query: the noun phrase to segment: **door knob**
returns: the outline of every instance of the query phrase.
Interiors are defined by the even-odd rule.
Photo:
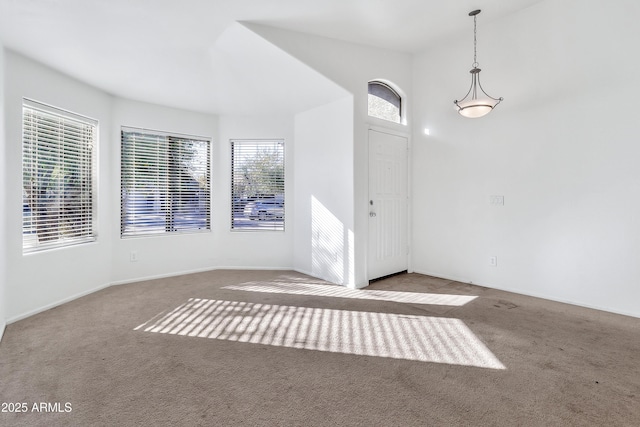
[[[376,213],[374,212],[370,212],[370,217],[376,217]]]

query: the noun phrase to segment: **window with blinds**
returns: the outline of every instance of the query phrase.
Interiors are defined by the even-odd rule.
[[[121,237],[153,235],[182,232],[197,232],[210,230],[210,139],[193,136],[172,134],[159,131],[122,127],[121,132]]]
[[[94,241],[97,237],[96,228],[96,174],[97,121],[89,118],[30,100],[24,98],[23,106],[23,253],[27,253]]]
[[[231,145],[231,162],[232,170],[231,183],[232,187],[231,222],[231,229],[241,231],[266,230],[284,230],[285,205],[284,194],[284,141],[280,140],[259,141],[239,140],[232,140]]]

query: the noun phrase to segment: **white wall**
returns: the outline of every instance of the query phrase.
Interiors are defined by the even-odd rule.
[[[211,116],[115,98],[7,50],[4,59],[4,150],[0,154],[4,174],[0,197],[6,209],[0,215],[0,272],[4,260],[6,273],[0,275],[0,327],[5,317],[10,321],[113,283],[219,267],[295,268],[345,284],[366,285],[367,257],[367,129],[373,122],[366,116],[367,82],[372,79],[389,79],[407,95],[408,123],[413,132],[413,266],[416,271],[618,312],[639,316],[640,230],[640,172],[635,161],[640,154],[633,106],[639,86],[634,76],[640,61],[634,53],[640,32],[634,21],[640,6],[631,0],[608,3],[549,0],[499,21],[479,25],[479,53],[483,84],[490,94],[506,98],[493,114],[479,120],[466,120],[454,113],[452,101],[464,95],[469,85],[470,48],[468,35],[446,41],[416,57],[262,26],[248,27],[328,77],[354,96],[291,116]],[[99,239],[97,243],[22,256],[21,245],[21,97],[28,97],[100,120],[99,175]],[[119,129],[122,124],[213,137],[213,231],[205,234],[121,240],[119,234]],[[229,139],[284,138],[286,146],[287,230],[281,233],[232,233],[229,229],[230,168]],[[314,223],[314,211],[332,228],[343,226],[338,246],[322,232],[328,228]],[[505,195],[504,207],[489,206],[489,195]],[[328,143],[340,156],[321,157]],[[129,262],[130,250],[137,250],[139,262]],[[488,257],[497,255],[498,267],[490,267]],[[374,122],[403,132],[406,127]],[[431,129],[431,137],[423,136],[424,127]]]
[[[416,271],[640,317],[640,262],[640,169],[637,165],[640,152],[635,104],[640,87],[637,76],[640,60],[636,54],[640,28],[635,22],[640,6],[632,0],[610,2],[549,0],[499,21],[484,24],[480,15],[478,30],[478,52],[483,85],[489,94],[506,98],[489,116],[471,121],[455,114],[452,102],[467,93],[472,59],[468,34],[416,56],[414,70],[414,237],[413,264]],[[489,195],[504,195],[505,206],[490,206]],[[498,267],[489,266],[489,256],[497,256]],[[431,136],[424,136],[423,128],[430,128]]]
[[[217,146],[218,121],[216,116],[165,107],[134,101],[116,98],[113,104],[113,116],[112,133],[114,137],[110,147],[111,163],[109,169],[110,178],[115,184],[110,199],[110,216],[114,219],[110,233],[113,241],[112,250],[112,282],[119,283],[146,278],[166,276],[186,272],[199,271],[214,268],[217,251],[215,234],[210,232],[164,236],[120,238],[120,187],[120,132],[122,126],[134,127],[207,137],[212,140],[212,150],[214,154]],[[131,262],[129,254],[133,251],[137,252],[137,262]],[[212,200],[216,206],[216,195],[212,193]]]
[[[293,121],[291,117],[269,116],[217,116],[191,112],[116,98],[114,105],[114,134],[118,134],[122,125],[205,136],[212,138],[212,231],[203,233],[120,239],[119,234],[119,224],[113,223],[113,282],[118,283],[128,282],[145,278],[165,276],[217,268],[250,268],[283,269],[292,268],[292,232],[289,227],[283,232],[231,232],[230,227],[230,139],[255,139],[276,138],[285,140],[285,176],[286,200],[292,200],[291,179],[293,167],[291,160],[293,151]],[[112,216],[119,218],[119,189],[114,189],[112,196]],[[112,176],[120,177],[120,165],[117,159],[111,167]],[[120,146],[116,142],[112,148],[112,158],[120,159]],[[285,226],[293,222],[289,215],[291,208],[287,206]],[[138,261],[130,262],[130,251],[136,251]]]
[[[5,186],[0,184],[0,341],[2,338],[6,324],[6,301],[5,297],[6,275],[6,226],[5,213],[7,204],[5,198]],[[4,79],[5,75],[4,66],[4,48],[0,43],[0,183],[5,183],[7,182],[5,156],[5,149],[6,145],[4,121]]]
[[[112,220],[108,197],[113,181],[109,174],[109,146],[111,142],[111,97],[93,88],[45,67],[7,49],[5,53],[5,129],[6,133],[4,178],[6,233],[3,243],[6,253],[6,317],[10,321],[106,286],[110,282],[111,226]],[[22,249],[22,107],[23,97],[29,98],[90,117],[99,120],[98,175],[99,182],[98,209],[98,240],[94,243],[24,255]]]
[[[412,107],[412,57],[408,54],[373,48],[326,38],[277,29],[261,25],[247,24],[247,27],[313,68],[348,91],[353,95],[353,115],[354,119],[353,140],[353,163],[351,167],[353,175],[353,205],[354,257],[353,262],[355,270],[354,275],[355,285],[359,287],[367,285],[368,189],[368,129],[371,124],[388,127],[407,133],[410,128],[379,120],[371,120],[367,113],[367,83],[374,79],[384,79],[392,82],[406,95],[407,123],[411,125]]]
[[[293,269],[293,241],[295,216],[294,207],[296,203],[294,196],[294,154],[298,144],[294,139],[293,117],[289,115],[268,116],[252,116],[222,115],[220,119],[220,128],[217,155],[214,161],[218,171],[218,178],[214,184],[217,196],[217,203],[214,207],[214,216],[218,238],[214,245],[220,250],[215,263],[222,268],[264,268]],[[285,155],[285,231],[231,231],[231,150],[230,139],[284,139]]]
[[[295,118],[295,210],[294,265],[296,270],[339,284],[355,287],[353,256],[353,125],[353,98],[349,97],[297,114]]]
[[[4,85],[6,106],[6,141],[2,164],[6,177],[3,181],[0,199],[13,208],[2,210],[6,216],[6,239],[2,239],[0,267],[6,253],[6,280],[0,288],[0,307],[5,300],[6,312],[1,317],[13,321],[112,284],[217,268],[293,268],[293,202],[287,206],[287,232],[233,233],[229,231],[230,165],[229,138],[284,138],[286,146],[286,199],[293,200],[293,117],[256,116],[252,117],[226,116],[219,120],[217,116],[181,110],[112,97],[102,92],[13,52],[7,51]],[[21,209],[22,101],[23,96],[91,117],[99,120],[98,242],[22,256]],[[120,201],[120,129],[122,125],[212,137],[212,232],[158,237],[121,239],[119,231]],[[130,251],[137,251],[138,262],[130,262]]]

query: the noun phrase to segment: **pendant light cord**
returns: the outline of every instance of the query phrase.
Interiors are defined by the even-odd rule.
[[[479,64],[478,65],[477,58],[477,15],[473,15],[474,21],[474,63],[472,64],[473,68],[477,68]]]
[[[474,62],[470,71],[471,75],[471,85],[468,92],[463,99],[454,101],[460,115],[470,118],[475,118],[484,116],[494,109],[504,98],[496,98],[492,97],[485,92],[480,83],[480,79],[479,75],[481,70],[477,61],[477,15],[482,11],[479,9],[471,11],[468,15],[474,17],[474,47]]]

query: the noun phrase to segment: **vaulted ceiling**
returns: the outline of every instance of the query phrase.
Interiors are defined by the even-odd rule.
[[[535,0],[268,0],[0,0],[0,39],[4,46],[116,96],[215,114],[250,114],[264,112],[293,112],[341,95],[341,90],[316,72],[251,32],[237,22],[250,22],[407,53],[416,53],[443,39],[469,30],[468,11],[483,8],[483,25],[542,1]]]

